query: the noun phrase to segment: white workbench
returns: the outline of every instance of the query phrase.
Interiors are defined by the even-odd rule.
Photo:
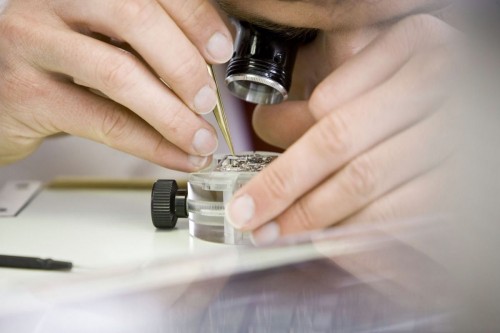
[[[420,328],[421,316],[393,302],[335,265],[329,258],[347,253],[339,240],[326,243],[334,245],[326,259],[309,243],[263,249],[216,244],[189,237],[186,220],[179,220],[177,229],[170,231],[156,231],[150,220],[150,190],[68,189],[43,189],[17,217],[0,218],[0,254],[34,256],[72,261],[75,267],[71,272],[53,272],[33,270],[0,268],[0,333],[45,332],[217,332],[342,331],[367,331],[400,325]],[[436,319],[432,317],[423,323],[432,326]]]
[[[90,289],[93,297],[161,287],[180,282],[199,280],[240,271],[256,270],[318,256],[312,247],[265,250],[211,243],[191,237],[187,228],[187,220],[180,219],[176,229],[169,231],[157,231],[151,223],[150,212],[150,189],[131,190],[87,189],[43,189],[17,217],[0,218],[0,254],[43,257],[74,262],[74,269],[70,272],[58,272],[22,269],[0,268],[0,296],[5,301],[0,303],[0,315],[37,307],[41,302],[47,304],[76,300],[87,297]]]

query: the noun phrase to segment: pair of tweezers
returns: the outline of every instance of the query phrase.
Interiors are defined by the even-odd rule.
[[[216,85],[217,97],[217,103],[215,108],[213,112],[216,120],[232,155],[235,155],[232,140],[229,129],[228,123],[223,106],[218,85],[211,65],[208,65],[208,70],[210,74],[214,80]]]

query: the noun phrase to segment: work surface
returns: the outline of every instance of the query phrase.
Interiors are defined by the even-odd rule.
[[[72,261],[75,266],[72,272],[53,272],[0,268],[0,332],[138,332],[181,332],[190,331],[211,332],[358,331],[395,327],[412,329],[421,326],[421,320],[335,265],[330,259],[325,259],[311,244],[263,249],[215,244],[189,237],[186,220],[181,220],[174,231],[156,231],[150,220],[150,190],[91,190],[45,189],[16,217],[0,218],[0,254],[35,256]],[[425,321],[425,326],[436,321],[434,317]]]
[[[208,242],[189,236],[187,219],[180,219],[175,230],[156,230],[150,220],[150,190],[56,189],[44,189],[17,217],[0,218],[0,254],[32,256],[72,261],[75,267],[70,274],[84,274],[110,270],[117,267],[141,267],[157,260],[196,258],[204,257],[213,253],[218,255],[235,256],[253,251],[252,247],[232,246]],[[45,277],[59,278],[69,273],[0,268],[0,281],[4,284],[37,281]],[[308,251],[303,248],[295,254],[291,248],[281,252],[277,249],[268,256],[260,258],[255,269],[279,264],[280,260],[289,261],[300,261],[304,254],[308,258],[316,253],[311,247]]]
[[[41,192],[17,217],[0,219],[0,253],[47,257],[73,261],[75,265],[75,272],[91,269],[108,268],[115,265],[138,263],[160,257],[174,257],[178,255],[224,249],[224,245],[199,241],[188,236],[187,223],[181,219],[176,229],[171,231],[157,231],[151,223],[150,212],[150,190],[73,190],[49,189]],[[2,275],[28,279],[33,275],[32,271],[2,269]]]

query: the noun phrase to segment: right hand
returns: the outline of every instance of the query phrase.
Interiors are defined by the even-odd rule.
[[[0,14],[0,152],[0,165],[22,159],[34,151],[44,138],[61,132],[88,138],[166,167],[186,171],[194,171],[206,165],[217,146],[216,132],[199,114],[209,113],[215,105],[215,85],[206,68],[206,63],[222,63],[228,61],[232,52],[231,34],[210,0],[85,0],[8,0]],[[87,87],[104,94],[107,98],[91,92]]]

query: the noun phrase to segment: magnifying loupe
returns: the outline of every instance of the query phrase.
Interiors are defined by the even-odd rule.
[[[305,34],[295,35],[271,31],[240,20],[237,25],[237,30],[234,54],[228,65],[225,82],[231,92],[240,99],[257,104],[275,104],[280,103],[287,99],[292,80],[292,74],[297,52],[300,45],[311,41],[316,35],[316,31],[312,30]]]

